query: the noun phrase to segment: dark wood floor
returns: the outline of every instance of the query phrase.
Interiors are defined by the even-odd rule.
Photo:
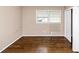
[[[71,43],[64,37],[23,37],[17,41],[10,46],[1,53],[71,53],[72,51],[71,47]]]

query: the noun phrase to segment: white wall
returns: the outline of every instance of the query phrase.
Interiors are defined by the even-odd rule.
[[[73,51],[78,51],[79,53],[79,7],[73,7]]]
[[[65,11],[65,24],[64,22],[65,26],[65,36],[71,43],[71,9],[70,8],[66,8]]]
[[[21,33],[22,29],[22,26],[21,21],[22,23],[21,14],[21,7],[12,7],[14,6],[10,7],[1,7],[0,5],[0,51],[2,51],[4,49],[10,44],[17,39],[22,35],[22,31]]]
[[[48,6],[44,6],[40,7],[42,6],[36,7],[37,6],[33,7],[30,6],[31,7],[27,6],[29,7],[22,7],[23,9],[23,34],[24,36],[29,35],[51,35],[51,31],[52,33],[52,35],[57,36],[61,36],[62,35],[63,37],[64,33],[64,15],[63,17],[64,13],[64,7],[62,7],[58,6],[60,7],[55,6],[57,7],[53,6],[54,7],[50,6],[52,7]],[[36,24],[36,9],[37,9],[41,10],[39,9],[44,10],[61,10],[61,23],[59,24]]]

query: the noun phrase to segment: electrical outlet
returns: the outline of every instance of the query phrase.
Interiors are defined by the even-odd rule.
[[[50,34],[53,34],[53,32],[50,32]]]

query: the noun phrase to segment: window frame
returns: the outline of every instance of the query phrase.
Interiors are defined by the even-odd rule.
[[[61,23],[61,10],[40,10],[37,9],[36,12],[36,23]],[[51,11],[55,11],[58,12],[59,11],[60,15],[59,18],[60,20],[58,22],[54,21],[53,22],[49,21],[50,19],[50,13]],[[48,17],[39,17],[38,14],[39,11],[45,11],[43,12],[47,11],[48,15]],[[39,22],[37,19],[40,18],[48,18],[48,22]]]

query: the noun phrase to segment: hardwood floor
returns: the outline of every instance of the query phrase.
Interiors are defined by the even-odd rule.
[[[46,36],[42,37],[37,36],[39,37],[33,37],[29,36],[31,37],[23,37],[14,43],[2,52],[3,53],[71,53],[72,51],[71,47],[71,43],[64,37],[44,37]]]

